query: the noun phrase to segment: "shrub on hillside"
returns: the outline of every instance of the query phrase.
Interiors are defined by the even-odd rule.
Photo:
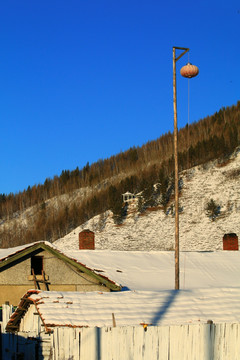
[[[215,221],[215,219],[219,216],[221,207],[220,206],[220,205],[216,203],[213,199],[209,199],[211,200],[208,202],[205,211],[206,209],[206,215],[211,219],[209,220]]]

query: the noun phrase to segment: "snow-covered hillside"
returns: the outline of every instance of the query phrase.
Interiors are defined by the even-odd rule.
[[[216,161],[193,168],[188,171],[181,174],[183,181],[183,187],[180,199],[180,206],[183,210],[180,215],[180,250],[197,251],[218,250],[222,250],[222,238],[225,233],[236,233],[239,237],[240,231],[240,148],[238,148],[231,158],[225,162]],[[174,248],[175,234],[175,221],[174,216],[170,214],[166,215],[162,210],[148,211],[144,214],[138,214],[136,208],[136,203],[131,203],[130,210],[128,216],[122,225],[115,225],[113,221],[111,212],[109,211],[104,214],[96,216],[61,239],[57,240],[55,243],[59,248],[70,249],[78,249],[78,234],[83,229],[89,229],[95,232],[95,243],[96,249],[129,250],[171,250]],[[211,221],[206,214],[205,208],[211,198],[221,207],[219,216],[215,221]]]

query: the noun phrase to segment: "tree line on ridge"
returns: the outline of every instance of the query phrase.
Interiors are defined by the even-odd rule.
[[[109,209],[118,217],[123,213],[121,194],[127,191],[135,193],[152,189],[154,184],[159,183],[162,187],[159,191],[163,194],[163,183],[173,176],[174,168],[173,145],[173,136],[170,132],[163,135],[156,140],[148,142],[141,147],[135,147],[104,160],[101,159],[91,165],[87,163],[82,169],[77,168],[73,171],[63,170],[60,176],[55,176],[51,179],[47,178],[43,184],[35,185],[15,194],[0,194],[0,216],[2,223],[0,230],[0,247],[6,247],[14,246],[40,240],[46,240],[53,241],[63,236],[92,217]],[[179,130],[178,139],[179,155],[179,171],[184,170],[217,158],[227,156],[240,144],[240,101],[235,105],[221,109],[213,115],[205,118],[186,126]],[[58,206],[48,204],[47,200],[65,194],[70,194],[81,188],[92,188],[88,196],[80,200],[72,201],[69,204],[58,202]],[[26,219],[25,223],[17,221],[19,214],[31,207],[35,208],[35,215]],[[13,226],[8,226],[10,221]]]

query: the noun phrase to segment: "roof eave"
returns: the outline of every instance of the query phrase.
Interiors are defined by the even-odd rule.
[[[7,324],[6,329],[7,332],[15,333],[15,332],[19,331],[19,328],[22,317],[24,316],[28,309],[31,303],[32,305],[33,301],[30,297],[32,293],[39,293],[39,291],[37,290],[30,290],[22,297],[20,302],[16,310],[15,311],[11,316]]]

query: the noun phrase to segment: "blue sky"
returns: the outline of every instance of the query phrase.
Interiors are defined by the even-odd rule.
[[[1,127],[0,154],[1,173],[0,180],[0,193],[15,193],[35,184],[43,183],[47,177],[52,178],[66,169],[71,170],[124,151],[133,146],[139,146],[173,129],[172,46],[190,47],[189,61],[199,67],[199,76],[190,80],[190,122],[196,121],[219,110],[223,106],[230,106],[240,100],[240,74],[239,70],[240,48],[240,1],[204,0],[200,2],[171,0],[167,2],[156,0],[51,0],[31,1],[8,0],[0,3],[0,123]],[[177,63],[178,128],[185,126],[188,121],[188,81],[179,75],[180,68],[188,62],[187,53]]]

